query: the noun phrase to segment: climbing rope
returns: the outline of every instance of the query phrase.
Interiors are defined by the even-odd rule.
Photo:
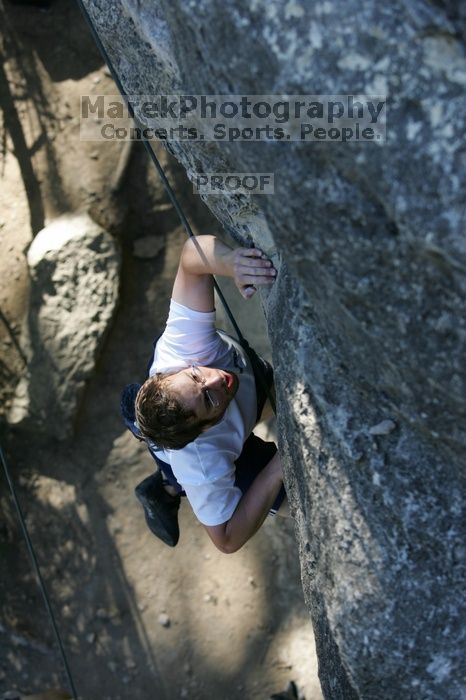
[[[275,400],[266,380],[262,366],[255,351],[250,346],[240,329],[218,284],[214,277],[214,287],[237,336],[238,340],[250,359],[255,378],[268,398],[274,413],[276,413]],[[144,128],[144,126],[136,115],[125,90],[106,50],[94,26],[87,10],[81,0],[76,0],[86,21],[96,44],[106,64],[119,91],[124,99],[131,117],[136,124]],[[194,234],[187,218],[149,141],[143,138],[143,144],[162,181],[168,196],[188,236],[194,239]]]
[[[31,560],[36,576],[52,626],[62,659],[68,681],[74,700],[78,700],[77,694],[64,648],[51,605],[45,584],[40,569],[33,545],[26,524],[13,481],[11,477],[5,456],[2,448],[0,444],[0,456],[6,477],[21,526]]]
[[[43,579],[37,557],[26,524],[21,507],[2,447],[0,446],[0,458],[17,513],[32,564],[52,626],[72,695],[74,700],[79,700],[68,661],[52,608],[45,583]],[[276,412],[275,400],[266,381],[263,369],[257,355],[243,335],[216,280],[214,278],[214,287],[237,336],[238,340],[250,359],[256,377],[268,398],[274,412]],[[143,139],[143,144],[162,181],[168,196],[188,236],[194,239],[194,233],[184,212],[149,141]],[[126,103],[130,115],[137,125],[143,126],[135,113],[119,78],[86,9],[81,0],[77,0],[78,5],[90,29],[92,35],[109,69],[113,79]]]

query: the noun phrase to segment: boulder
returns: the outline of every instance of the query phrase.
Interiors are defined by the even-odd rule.
[[[446,700],[465,698],[466,567],[464,495],[465,401],[464,345],[466,334],[464,303],[466,259],[465,226],[466,162],[464,156],[466,63],[463,44],[465,15],[451,2],[412,0],[387,3],[327,0],[319,2],[216,0],[172,1],[85,0],[90,16],[129,95],[214,94],[388,95],[387,143],[177,141],[168,145],[192,179],[198,173],[250,172],[275,173],[275,196],[206,195],[204,200],[236,241],[257,244],[273,255],[280,270],[272,292],[264,302],[275,365],[278,396],[280,445],[301,554],[303,587],[314,626],[322,686],[325,698],[347,700],[354,698]]]
[[[21,344],[28,360],[27,369],[17,388],[8,419],[11,425],[40,431],[61,440],[72,434],[73,423],[86,382],[94,371],[96,360],[110,325],[118,299],[120,256],[115,240],[84,213],[60,216],[39,232],[28,250],[27,258],[31,280],[29,310]]]

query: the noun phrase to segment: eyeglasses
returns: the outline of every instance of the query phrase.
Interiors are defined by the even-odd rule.
[[[191,368],[191,375],[194,381],[205,388],[206,380],[198,366],[192,364],[190,370]],[[220,404],[217,398],[211,393],[209,389],[203,388],[203,392],[209,404],[212,408],[217,408]]]

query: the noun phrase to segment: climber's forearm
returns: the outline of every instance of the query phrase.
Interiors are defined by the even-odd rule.
[[[260,250],[254,249],[238,248],[234,250],[214,236],[207,235],[190,238],[184,245],[174,286],[172,296],[174,300],[197,311],[212,311],[214,306],[213,275],[232,277],[243,295],[247,298],[253,293],[256,284],[269,284],[274,281],[275,271],[271,263]]]
[[[239,502],[235,511],[229,521],[221,525],[215,526],[206,526],[207,532],[218,549],[225,553],[232,553],[238,551],[255,533],[263,523],[280,490],[283,483],[280,457],[277,453],[262,471],[258,475]]]
[[[180,260],[180,264],[186,273],[196,276],[209,275],[229,276],[234,277],[234,251],[231,247],[219,240],[216,236],[210,235],[202,235],[193,237],[187,240],[184,246]]]

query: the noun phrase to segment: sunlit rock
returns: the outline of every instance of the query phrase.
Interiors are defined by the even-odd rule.
[[[29,311],[22,337],[22,347],[28,359],[27,369],[18,386],[9,416],[10,424],[40,430],[46,434],[62,439],[71,434],[74,420],[85,384],[91,375],[114,313],[118,297],[120,259],[115,240],[84,213],[61,216],[39,232],[29,249],[27,257],[31,279]]]

